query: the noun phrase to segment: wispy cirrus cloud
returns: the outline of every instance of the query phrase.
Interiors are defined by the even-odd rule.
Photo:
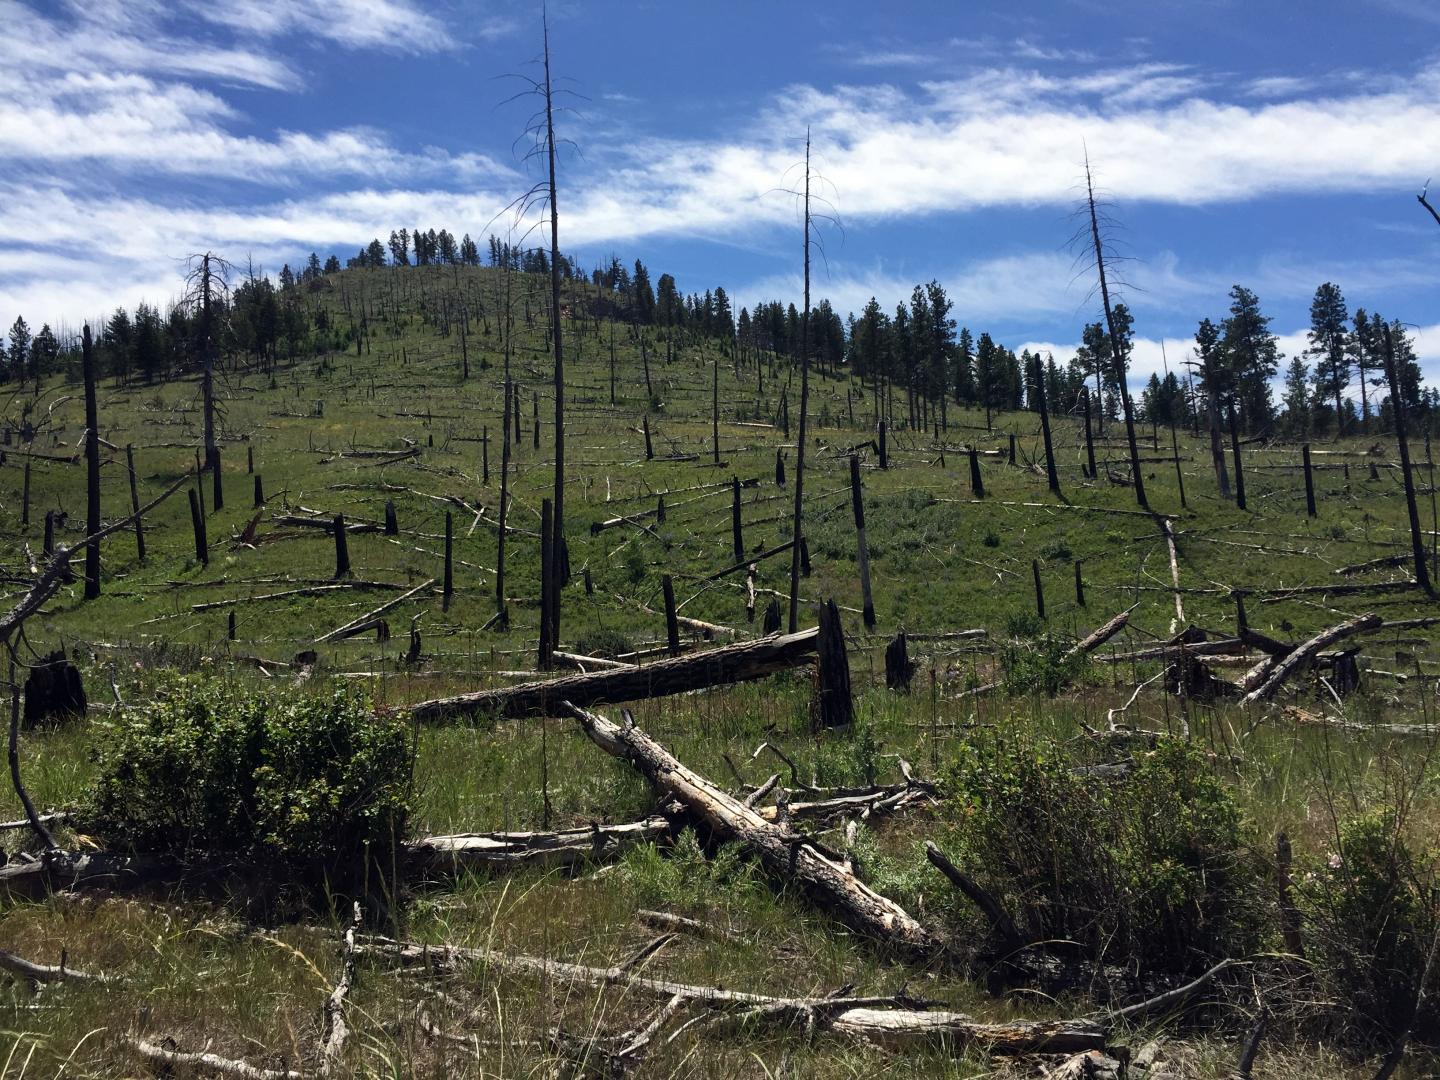
[[[411,0],[227,0],[221,4],[205,0],[187,0],[186,9],[208,21],[254,37],[268,38],[299,33],[355,48],[377,48],[390,51],[418,53],[454,49],[458,43],[445,23]],[[482,36],[503,32],[500,21],[488,20],[479,28]]]

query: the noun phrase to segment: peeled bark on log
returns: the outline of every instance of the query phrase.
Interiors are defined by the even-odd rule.
[[[569,714],[575,717],[591,740],[612,756],[629,760],[659,791],[676,799],[720,840],[737,842],[757,855],[767,870],[776,876],[797,881],[821,905],[856,930],[914,960],[925,961],[947,958],[949,952],[940,938],[893,901],[870,889],[838,861],[827,856],[811,841],[775,824],[687,767],[631,722],[622,727],[603,717],[567,702]]]
[[[864,999],[836,997],[788,998],[671,981],[639,975],[623,965],[600,968],[481,948],[434,947],[410,943],[382,941],[360,944],[361,953],[439,970],[480,963],[502,972],[534,975],[549,981],[591,986],[612,986],[662,999],[680,997],[689,1005],[712,1010],[738,1012],[746,1020],[770,1019],[773,1023],[802,1024],[816,1033],[826,1032],[893,1049],[933,1049],[952,1053],[964,1047],[979,1046],[996,1055],[1040,1053],[1076,1053],[1105,1046],[1106,1029],[1097,1021],[1077,1020],[982,1022],[960,1013],[919,1008],[902,995]]]
[[[1335,642],[1359,633],[1380,628],[1383,624],[1381,617],[1372,612],[1328,628],[1297,647],[1284,658],[1276,662],[1263,681],[1241,699],[1241,704],[1247,706],[1268,699],[1294,674],[1303,667],[1308,667],[1318,653]]]
[[[408,717],[415,722],[436,722],[461,716],[490,715],[509,718],[553,712],[565,702],[584,706],[613,703],[668,695],[730,683],[753,680],[806,664],[816,653],[819,629],[813,628],[797,633],[730,645],[693,655],[664,660],[642,667],[575,675],[426,701],[408,707]]]

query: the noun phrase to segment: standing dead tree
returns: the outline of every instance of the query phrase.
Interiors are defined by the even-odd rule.
[[[201,365],[201,383],[203,422],[204,463],[206,468],[218,469],[218,444],[216,430],[215,368],[219,337],[219,316],[225,307],[229,292],[229,278],[234,268],[226,261],[209,251],[189,257],[184,301],[196,314],[195,345]]]
[[[798,631],[799,588],[801,557],[803,491],[809,388],[809,354],[811,219],[810,179],[811,140],[807,127],[804,170],[803,209],[803,308],[801,322],[801,393],[794,489],[794,506],[792,528],[792,553],[789,591],[788,630],[792,635]]]
[[[1411,467],[1406,426],[1406,406],[1394,353],[1392,333],[1389,324],[1382,324],[1387,378],[1389,385],[1411,536],[1416,580],[1427,595],[1434,596],[1434,591],[1428,572]]]
[[[1134,427],[1133,407],[1128,387],[1127,345],[1119,332],[1111,301],[1109,276],[1106,269],[1110,260],[1105,251],[1088,153],[1085,160],[1086,202],[1090,246],[1093,250],[1094,265],[1107,328],[1126,430],[1132,478],[1137,504],[1143,508],[1148,508]]]
[[[542,575],[541,592],[540,664],[548,669],[551,655],[559,640],[560,618],[560,590],[568,574],[564,529],[565,406],[561,292],[561,254],[558,241],[557,146],[555,131],[556,97],[565,92],[554,88],[549,44],[548,16],[542,11],[542,76],[512,75],[529,85],[517,95],[538,98],[542,106],[529,118],[522,136],[532,139],[524,160],[544,160],[546,176],[508,206],[520,219],[539,209],[542,216],[531,228],[548,223],[549,231],[550,322],[549,335],[553,359],[554,432],[554,475],[548,572]]]
[[[87,469],[87,509],[86,530],[90,537],[86,544],[85,578],[84,595],[87,600],[100,597],[100,542],[95,536],[101,528],[100,469],[97,398],[96,393],[97,374],[90,328],[86,323],[82,333],[82,360],[86,419],[85,454]]]

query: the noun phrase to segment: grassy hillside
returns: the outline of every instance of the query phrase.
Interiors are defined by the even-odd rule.
[[[898,778],[901,757],[926,777],[952,777],[971,748],[1060,745],[1076,767],[1115,763],[1133,751],[1092,734],[1144,684],[1121,721],[1193,746],[1242,812],[1246,849],[1273,860],[1275,832],[1288,831],[1300,866],[1324,868],[1341,818],[1404,804],[1406,837],[1430,851],[1440,835],[1435,739],[1370,726],[1433,722],[1437,630],[1402,628],[1363,637],[1361,690],[1339,702],[1324,684],[1300,678],[1281,697],[1328,724],[1175,697],[1149,662],[1091,663],[1057,699],[1033,692],[1045,672],[1048,633],[1069,641],[1133,605],[1130,625],[1105,651],[1132,651],[1190,627],[1233,633],[1238,588],[1252,629],[1291,643],[1363,611],[1396,621],[1435,614],[1435,604],[1412,587],[1355,593],[1354,585],[1407,582],[1410,544],[1394,440],[1388,433],[1315,445],[1317,516],[1307,516],[1298,445],[1252,440],[1242,450],[1248,511],[1218,497],[1207,437],[1178,431],[1179,477],[1168,431],[1142,428],[1149,504],[1173,523],[1178,590],[1160,517],[1136,511],[1120,426],[1106,427],[1098,479],[1083,478],[1084,427],[1072,417],[1053,418],[1062,497],[1048,492],[1037,414],[949,410],[946,432],[890,431],[888,470],[877,467],[871,390],[854,379],[812,373],[804,526],[812,572],[801,580],[802,625],[813,625],[812,600],[841,604],[860,716],[853,731],[812,734],[807,675],[634,705],[636,722],[714,782],[758,784],[780,764],[755,748],[771,742],[817,787]],[[540,506],[553,484],[551,370],[538,281],[518,278],[511,365],[522,403],[506,561],[509,629],[494,627],[502,388],[501,283],[495,271],[428,267],[337,274],[306,299],[366,331],[346,352],[232,367],[222,376],[224,509],[203,480],[210,562],[196,560],[187,504],[174,498],[146,520],[144,564],[129,533],[106,541],[102,598],[84,603],[77,581],[26,626],[27,656],[64,646],[82,666],[94,716],[23,736],[19,753],[36,802],[60,807],[80,798],[95,768],[90,749],[112,703],[143,703],[162,669],[213,671],[245,685],[282,684],[303,695],[332,676],[361,683],[380,706],[504,684],[535,665]],[[667,346],[659,332],[591,318],[579,293],[567,305],[566,532],[573,580],[563,593],[561,647],[584,655],[652,649],[666,641],[660,575],[672,574],[682,614],[758,637],[764,605],[788,590],[789,553],[759,562],[755,621],[747,619],[744,573],[704,580],[734,562],[730,481],[740,478],[745,552],[761,553],[789,539],[800,378],[785,361],[731,355],[712,339]],[[152,1033],[270,1066],[305,1062],[339,961],[338,919],[295,921],[263,934],[218,902],[55,899],[0,915],[0,944],[30,958],[124,975],[121,986],[13,990],[0,1003],[14,1048],[4,1074],[129,1075],[142,1066],[122,1037]],[[878,954],[792,890],[683,846],[677,856],[643,846],[608,873],[483,876],[415,898],[402,915],[408,938],[615,964],[653,937],[635,912],[659,906],[734,930],[720,941],[683,939],[648,962],[652,975],[776,993],[911,992],[987,1018],[1085,1015],[1096,1006],[1081,993],[1001,999],[978,983]],[[524,1075],[599,1068],[552,1032],[613,1033],[642,1022],[660,1002],[518,977],[478,964],[438,986],[362,967],[345,1067],[360,1075]],[[564,720],[461,724],[418,732],[415,833],[523,829],[633,820],[655,805],[645,784]],[[27,407],[37,436],[5,447],[0,490],[3,573],[18,592],[40,550],[46,509],[66,513],[56,535],[68,544],[84,536],[83,406],[77,384],[56,382],[10,399],[0,422],[16,426]],[[702,1024],[650,1054],[642,1075],[1034,1075],[1033,1065],[994,1063],[982,1049],[890,1053],[789,1029],[738,1032]],[[106,520],[128,514],[131,487],[123,447],[133,446],[141,502],[193,469],[200,435],[198,382],[101,385]],[[960,846],[966,821],[942,809],[865,824],[857,841],[873,881],[971,942],[984,931],[919,851],[926,837]],[[1276,1023],[1268,1075],[1371,1075],[1374,1045],[1336,1051],[1296,1009]],[[1178,1075],[1228,1076],[1256,1005],[1235,994],[1221,1016],[1200,1017],[1167,1052]],[[849,453],[860,453],[878,626],[864,631],[849,484]],[[393,501],[400,534],[348,533],[351,577],[338,589],[331,534],[285,520],[343,515],[350,525],[381,524]],[[384,613],[391,635],[317,644],[318,638],[433,578],[437,582]],[[902,628],[921,667],[908,696],[883,688],[884,646]],[[1411,435],[1427,531],[1435,528],[1429,446],[1424,431]],[[446,514],[453,516],[455,593],[447,605],[439,594]],[[1010,673],[1002,694],[963,698],[965,689]],[[404,662],[412,619],[419,616],[423,660]],[[968,448],[979,448],[984,499],[972,493]],[[1124,1035],[1137,1048],[1161,1026],[1157,1016]],[[1031,565],[1038,565],[1047,616],[1038,618]],[[719,465],[712,439],[712,394],[719,403]],[[934,636],[982,628],[985,643]],[[29,524],[20,520],[26,466],[30,467]],[[266,501],[254,508],[250,456]],[[313,648],[317,665],[290,666]],[[1272,926],[1260,951],[1279,950]],[[20,814],[7,787],[3,813]]]

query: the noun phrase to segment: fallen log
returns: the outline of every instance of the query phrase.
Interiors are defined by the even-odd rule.
[[[459,870],[501,871],[530,866],[568,869],[609,858],[634,845],[661,839],[670,831],[670,822],[662,816],[652,816],[637,821],[616,825],[598,825],[548,832],[471,833],[426,837],[407,844],[404,859],[408,877],[448,876]]]
[[[581,674],[430,700],[414,704],[405,710],[412,722],[431,723],[463,716],[492,715],[506,719],[555,711],[564,702],[585,706],[614,703],[675,694],[725,684],[753,680],[806,664],[817,654],[818,628],[797,633],[730,645],[689,656],[668,659],[644,666]]]
[[[708,827],[717,840],[735,842],[757,855],[769,873],[800,884],[818,903],[854,929],[912,959],[924,961],[947,958],[949,951],[941,939],[888,897],[881,896],[858,879],[854,873],[809,840],[765,819],[761,814],[691,770],[631,722],[621,726],[566,701],[563,706],[595,744],[613,756],[628,760],[658,791],[677,800],[688,813]]]
[[[227,1058],[208,1052],[185,1052],[162,1047],[141,1038],[127,1037],[126,1042],[141,1056],[168,1069],[178,1066],[196,1068],[248,1080],[303,1080],[305,1073],[287,1069],[269,1069],[251,1065],[241,1060]]]
[[[360,628],[412,597],[434,586],[436,580],[432,578],[362,615],[316,639],[316,643],[325,643],[342,639],[355,633],[362,632]]]
[[[0,968],[34,984],[45,984],[64,981],[103,984],[110,982],[108,977],[85,972],[67,966],[62,958],[61,964],[53,966],[34,963],[8,951],[0,950]]]
[[[1381,617],[1372,612],[1329,627],[1297,647],[1282,659],[1267,658],[1266,664],[1272,664],[1262,679],[1241,700],[1241,706],[1249,706],[1269,698],[1297,671],[1310,665],[1317,654],[1335,642],[1359,633],[1380,628],[1383,624]]]
[[[1099,1022],[1088,1020],[981,1022],[961,1013],[920,1008],[903,995],[867,998],[836,997],[788,998],[671,981],[637,974],[627,965],[600,968],[477,947],[433,946],[371,938],[356,946],[365,955],[393,959],[404,965],[423,966],[439,971],[477,964],[511,974],[531,974],[548,981],[590,986],[612,986],[662,999],[681,998],[688,1005],[714,1011],[737,1012],[744,1020],[803,1025],[814,1033],[829,1033],[894,1049],[934,1049],[949,1053],[968,1047],[983,1047],[996,1056],[1036,1053],[1070,1054],[1104,1047],[1106,1030]]]

